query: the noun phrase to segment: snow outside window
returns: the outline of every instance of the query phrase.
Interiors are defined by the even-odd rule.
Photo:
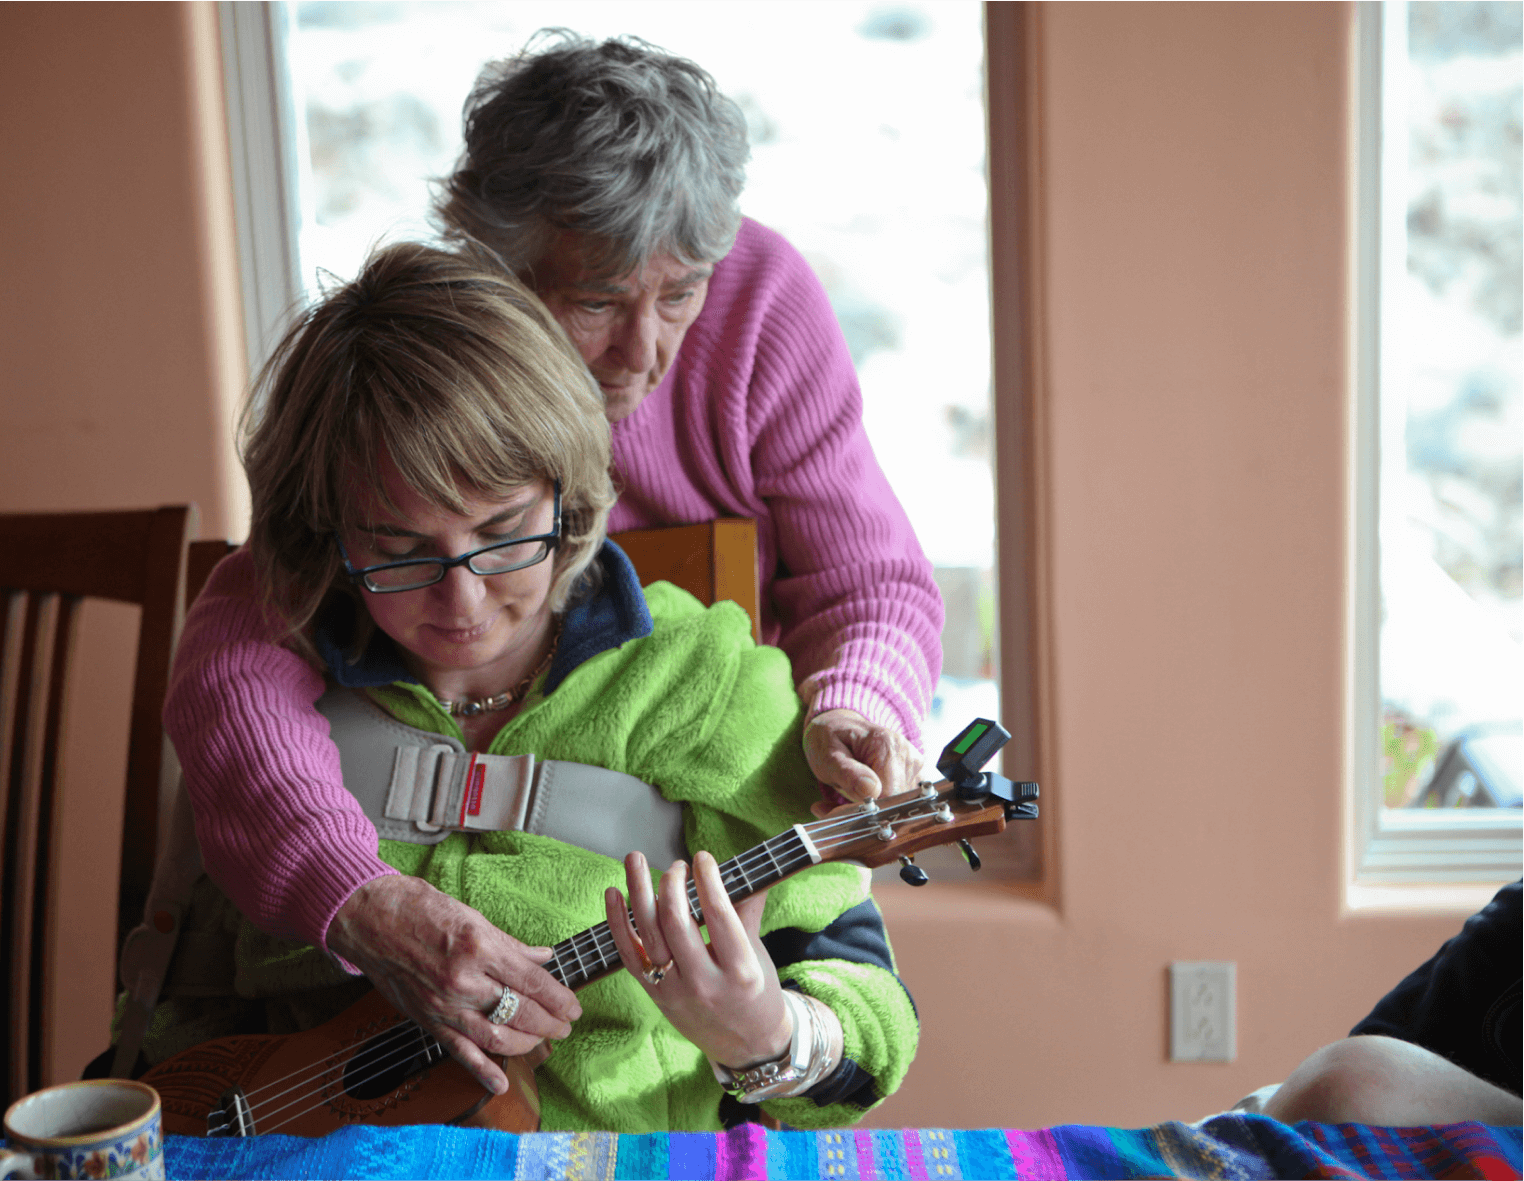
[[[1362,4],[1359,16],[1362,192],[1360,386],[1355,434],[1359,448],[1356,605],[1356,878],[1369,882],[1453,882],[1502,880],[1519,874],[1523,660],[1521,653],[1521,541],[1520,248],[1521,4],[1435,2]]]
[[[288,212],[263,232],[272,274],[257,282],[259,243],[244,243],[248,306],[289,306],[355,274],[368,251],[382,241],[433,238],[428,216],[432,181],[449,173],[460,151],[461,107],[484,62],[511,55],[539,28],[564,27],[597,38],[631,33],[701,64],[748,118],[752,150],[742,212],[784,234],[815,268],[832,301],[860,376],[871,443],[933,564],[948,607],[943,672],[924,742],[932,756],[973,716],[999,717],[995,587],[982,5],[976,2],[803,4],[513,0],[509,2],[222,4],[233,113],[235,164],[245,209]],[[249,333],[266,351],[278,336],[267,312]],[[263,58],[273,78],[262,91],[252,80]]]

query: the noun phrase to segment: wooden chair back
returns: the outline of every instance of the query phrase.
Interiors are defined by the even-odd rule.
[[[756,522],[749,518],[729,518],[689,525],[625,531],[611,535],[611,539],[623,549],[633,563],[643,586],[658,580],[666,580],[688,591],[705,604],[732,599],[746,610],[752,621],[754,638],[760,642],[760,599],[757,571]]]
[[[140,918],[155,863],[162,815],[168,815],[169,761],[160,717],[183,608],[188,537],[195,529],[195,507],[175,506],[143,511],[0,515],[0,844],[0,1011],[5,1021],[5,1074],[0,1086],[0,1106],[42,1086],[45,1042],[59,1015],[50,1013],[49,935],[57,920],[55,888],[65,857],[59,843],[61,745],[71,659],[82,599],[98,598],[136,604],[142,608],[133,687],[120,861],[115,899],[118,932]]]
[[[236,543],[223,540],[203,540],[192,542],[189,547],[185,596],[187,610],[199,595],[215,566],[238,548]]]

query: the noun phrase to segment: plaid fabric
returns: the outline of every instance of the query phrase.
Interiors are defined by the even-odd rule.
[[[1287,1126],[1257,1115],[1228,1114],[1193,1125],[1173,1122],[1134,1131],[1074,1125],[1035,1130],[861,1129],[774,1133],[754,1126],[718,1134],[505,1133],[437,1126],[391,1129],[354,1126],[317,1141],[279,1136],[224,1141],[167,1136],[164,1157],[170,1178],[565,1178],[569,1181],[615,1181],[619,1179],[863,1179],[1039,1179],[1171,1177],[1198,1178],[1520,1178],[1521,1130],[1472,1124],[1402,1129],[1304,1124]]]

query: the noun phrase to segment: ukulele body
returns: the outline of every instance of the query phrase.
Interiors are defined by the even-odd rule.
[[[354,1123],[375,1125],[456,1124],[522,1133],[538,1129],[540,1107],[533,1071],[534,1055],[500,1060],[511,1086],[503,1095],[493,1096],[449,1056],[431,1063],[412,1050],[418,1043],[415,1028],[374,990],[338,1016],[312,1030],[292,1035],[243,1035],[209,1041],[171,1057],[141,1077],[161,1094],[164,1133],[208,1136],[208,1113],[221,1108],[228,1088],[238,1087],[249,1102],[254,1132],[318,1137]]]

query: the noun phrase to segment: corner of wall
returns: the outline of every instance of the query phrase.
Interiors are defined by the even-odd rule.
[[[204,292],[204,328],[209,354],[217,488],[202,509],[202,537],[240,539],[247,535],[250,512],[249,494],[235,446],[236,420],[249,379],[243,314],[232,177],[218,15],[212,0],[195,0],[181,6],[188,66],[189,102],[193,117],[195,178],[198,188],[198,238]]]

